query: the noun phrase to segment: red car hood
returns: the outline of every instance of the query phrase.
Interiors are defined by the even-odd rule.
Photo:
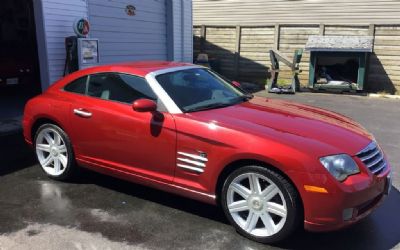
[[[210,110],[193,114],[202,120],[215,121],[218,125],[244,131],[247,133],[254,133],[267,136],[278,141],[296,137],[297,139],[287,142],[292,144],[299,140],[299,147],[304,147],[305,143],[300,143],[300,140],[312,141],[311,145],[318,147],[325,147],[329,148],[329,153],[345,153],[354,155],[366,146],[374,138],[365,129],[355,122],[348,118],[333,112],[309,106],[291,102],[274,99],[267,99],[258,97],[254,97],[251,101],[224,108]],[[318,148],[317,151],[324,152],[323,148]],[[315,150],[310,148],[307,150]]]

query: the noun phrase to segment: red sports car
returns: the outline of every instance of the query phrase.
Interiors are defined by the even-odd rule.
[[[286,237],[301,225],[312,231],[335,230],[354,223],[369,214],[389,192],[391,186],[390,177],[391,168],[374,137],[357,123],[341,115],[317,108],[285,101],[255,97],[246,93],[207,68],[190,64],[169,62],[137,62],[96,67],[76,72],[67,76],[54,84],[43,94],[30,100],[26,106],[23,122],[25,140],[34,147],[37,157],[44,172],[53,179],[64,180],[76,174],[79,166],[209,203],[220,205],[229,220],[239,233],[251,239],[266,243],[276,242]]]

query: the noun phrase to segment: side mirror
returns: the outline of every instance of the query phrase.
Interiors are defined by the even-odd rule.
[[[237,86],[235,87],[241,88],[242,87],[240,83],[236,81],[232,81],[232,85]]]
[[[134,101],[132,105],[133,110],[137,111],[138,112],[153,112],[157,110],[157,105],[153,100],[147,99],[139,99],[135,101]]]

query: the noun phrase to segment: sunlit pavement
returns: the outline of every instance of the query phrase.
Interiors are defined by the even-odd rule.
[[[215,207],[145,187],[86,171],[73,183],[65,183],[53,181],[46,178],[37,164],[33,154],[24,144],[20,132],[0,137],[0,249],[163,249],[268,249],[273,248],[294,249],[385,249],[396,248],[400,241],[400,217],[399,168],[400,114],[400,101],[336,95],[312,94],[297,94],[293,96],[274,95],[270,98],[282,98],[294,100],[340,112],[357,120],[375,135],[392,163],[395,187],[382,206],[363,221],[343,231],[317,234],[299,231],[291,238],[275,246],[262,245],[248,240],[238,235],[225,219],[221,210]]]

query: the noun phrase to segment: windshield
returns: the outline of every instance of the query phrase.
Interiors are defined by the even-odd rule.
[[[247,100],[251,97],[229,83],[208,69],[202,68],[195,68],[162,74],[155,78],[183,112],[191,112],[216,108],[220,108],[233,105]]]

